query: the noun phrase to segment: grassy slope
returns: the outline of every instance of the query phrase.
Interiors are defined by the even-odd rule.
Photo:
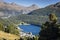
[[[7,33],[0,31],[0,40],[2,40],[2,38],[9,40],[19,39],[19,36],[8,33]]]

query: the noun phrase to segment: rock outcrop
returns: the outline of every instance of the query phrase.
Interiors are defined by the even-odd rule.
[[[5,15],[5,16],[8,16],[8,15],[20,15],[20,14],[26,14],[34,10],[39,9],[39,7],[37,5],[32,5],[33,6],[26,7],[21,5],[19,5],[13,2],[13,3],[0,2],[0,12],[3,12],[4,15],[2,15],[3,16]],[[2,14],[2,13],[1,14]]]

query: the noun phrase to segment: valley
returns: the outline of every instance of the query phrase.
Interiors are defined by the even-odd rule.
[[[56,30],[58,30],[58,35],[60,34],[59,32],[60,32],[60,2],[57,2],[57,3],[52,4],[45,7],[43,8],[40,8],[38,5],[35,4],[33,4],[27,7],[22,5],[19,5],[13,2],[10,3],[7,3],[7,2],[0,2],[0,33],[1,35],[0,35],[0,38],[3,38],[4,39],[5,38],[5,39],[8,39],[8,40],[11,39],[11,40],[15,40],[15,38],[18,38],[20,40],[21,38],[23,39],[26,40],[31,38],[33,40],[33,38],[36,40],[41,40],[39,38],[44,39],[42,36],[46,37],[44,35],[46,34],[47,35],[50,37],[50,36],[55,36],[51,34],[51,31],[54,34],[55,32],[57,32]],[[52,18],[55,20],[52,20]],[[23,37],[20,36],[23,35]],[[53,16],[51,17],[51,15]],[[5,36],[7,36],[6,38]],[[21,29],[23,29],[21,30]],[[57,29],[55,30],[55,29]],[[22,31],[22,30],[24,30]],[[51,30],[49,31],[49,30]],[[43,35],[43,34],[45,34]],[[27,36],[29,36],[27,37]],[[13,38],[13,37],[15,37]],[[20,34],[21,33],[21,34]],[[40,33],[41,33],[41,34]],[[50,34],[49,34],[50,33]],[[32,36],[33,36],[33,37]],[[41,36],[41,37],[40,37]],[[46,36],[47,37],[47,36]],[[31,37],[32,37],[32,38]],[[56,38],[57,38],[57,37]],[[58,38],[59,38],[59,37]]]

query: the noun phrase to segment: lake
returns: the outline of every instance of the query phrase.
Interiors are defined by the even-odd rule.
[[[31,25],[19,25],[20,28],[24,30],[22,31],[27,33],[30,32],[34,35],[38,35],[40,31],[40,27],[39,26]]]

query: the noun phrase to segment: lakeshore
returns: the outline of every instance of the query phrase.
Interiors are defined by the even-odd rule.
[[[20,30],[20,37],[35,37],[35,35],[37,35],[37,37],[40,31],[40,27],[38,27],[34,25],[28,24],[30,25],[18,25],[18,29]]]

